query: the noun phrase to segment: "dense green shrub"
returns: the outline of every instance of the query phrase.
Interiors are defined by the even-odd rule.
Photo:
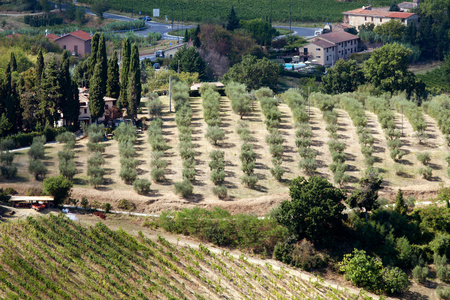
[[[270,167],[270,171],[272,175],[277,180],[281,180],[285,172],[284,168],[279,164],[274,164],[274,165],[271,169]]]
[[[133,187],[134,189],[138,194],[145,195],[149,194],[150,190],[151,182],[146,179],[142,179],[137,178],[133,183]]]
[[[137,176],[137,174],[136,169],[132,168],[129,168],[122,166],[119,175],[124,182],[128,184],[134,182]]]
[[[59,163],[59,169],[60,175],[61,175],[70,180],[72,180],[76,173],[76,165],[74,160],[72,159],[70,160],[60,160]]]
[[[429,180],[432,178],[432,168],[428,166],[429,167],[423,168],[419,168],[419,173],[424,179]]]
[[[205,136],[213,145],[217,145],[219,141],[223,141],[225,138],[225,131],[219,127],[217,126],[209,126],[207,129]]]
[[[166,170],[162,169],[155,168],[151,170],[151,177],[153,181],[157,182],[161,182],[165,181],[165,171]]]
[[[33,159],[29,161],[29,165],[28,170],[30,174],[34,175],[35,179],[38,180],[40,176],[41,177],[45,176],[48,172],[48,171],[44,163],[39,159]]]
[[[44,180],[43,185],[43,192],[45,193],[53,196],[55,204],[61,204],[64,200],[70,196],[70,192],[73,185],[72,182],[60,175],[61,176],[58,176],[50,177]]]
[[[160,101],[159,97],[154,97],[153,99],[149,99],[148,103],[147,101],[147,105],[149,116],[150,116],[154,118],[158,118],[161,116],[162,112],[163,105],[161,99]]]
[[[136,207],[134,203],[127,199],[122,199],[118,202],[117,207],[119,209],[125,210],[127,211],[131,211],[135,210]],[[141,180],[139,179],[138,179],[136,180]]]
[[[424,266],[417,265],[412,271],[413,279],[419,283],[425,283],[429,273],[429,271],[428,267]]]
[[[440,300],[441,299],[446,300],[450,300],[450,286],[444,287],[439,286],[436,292]]]
[[[225,92],[227,96],[231,101],[231,104],[233,112],[239,115],[241,119],[251,111],[250,103],[251,97],[246,92],[246,88],[244,84],[234,83],[236,82],[231,82],[226,85]]]
[[[193,193],[193,187],[190,181],[186,179],[181,182],[176,182],[175,185],[175,193],[180,195],[183,197],[187,197],[192,195]]]
[[[241,179],[242,184],[243,184],[249,188],[255,188],[257,184],[258,181],[258,177],[255,175],[251,175],[247,173],[242,176]]]
[[[213,194],[217,196],[221,199],[226,198],[227,196],[227,188],[225,186],[221,185],[217,185],[212,188]]]

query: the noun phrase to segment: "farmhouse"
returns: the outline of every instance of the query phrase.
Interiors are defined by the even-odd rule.
[[[91,53],[91,38],[90,34],[82,30],[78,30],[67,34],[60,37],[54,36],[56,35],[46,36],[51,40],[52,40],[56,43],[62,48],[70,51],[74,55],[78,55],[83,56],[87,55]]]
[[[82,90],[80,87],[79,91],[80,113],[78,120],[79,119],[80,123],[85,123],[90,124],[91,122],[91,114],[89,108],[89,94],[88,90],[84,88]],[[104,98],[105,104],[105,112],[103,116],[97,120],[102,122],[110,118],[110,115],[113,109],[116,105],[117,99],[105,96]]]
[[[334,65],[335,62],[340,59],[348,59],[352,53],[358,52],[358,36],[342,31],[337,31],[323,34],[315,38],[315,40],[304,46],[303,51],[300,51],[300,55],[304,61],[313,61],[317,64],[324,65]]]
[[[396,20],[406,25],[413,23],[417,25],[419,17],[415,13],[402,12],[392,12],[385,9],[373,9],[372,6],[368,6],[357,9],[349,11],[343,12],[344,16],[344,23],[348,24],[353,27],[358,28],[362,25],[367,23],[371,23],[377,26],[388,22],[391,20]]]

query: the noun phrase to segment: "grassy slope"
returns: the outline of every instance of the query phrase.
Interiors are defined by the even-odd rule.
[[[279,268],[266,263],[254,263],[254,259],[249,259],[242,255],[238,258],[226,251],[212,251],[200,245],[196,247],[175,245],[160,237],[154,241],[145,237],[141,232],[136,238],[121,230],[113,231],[101,223],[87,228],[61,215],[51,214],[45,217],[32,218],[0,225],[0,231],[3,240],[0,244],[0,255],[2,263],[0,267],[0,297],[11,297],[49,299],[57,298],[98,299],[138,298],[145,299],[217,299],[221,298],[236,299],[292,299],[315,299],[319,297],[327,299],[354,299],[354,295],[346,289],[337,290],[318,280],[313,280],[289,268]]]

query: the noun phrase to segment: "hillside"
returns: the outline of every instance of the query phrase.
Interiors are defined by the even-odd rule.
[[[151,1],[137,0],[130,2],[115,0],[110,0],[109,3],[112,9],[125,12],[131,12],[133,8],[135,13],[140,11],[142,15],[153,16],[153,8],[159,8],[161,17],[167,16],[169,21],[173,18],[176,22],[179,20],[198,22],[206,22],[215,19],[225,20],[230,11],[231,7],[233,6],[239,18],[245,19],[262,18],[262,19],[269,18],[271,11],[271,0],[258,1],[246,0],[242,1],[210,0],[172,1],[163,1],[155,0]],[[318,1],[308,0],[304,0],[292,2],[291,0],[278,0],[272,4],[272,17],[274,21],[285,22],[289,22],[289,15],[290,5],[292,4],[291,18],[293,22],[313,22],[317,21],[326,22],[341,22],[343,18],[341,12],[361,7],[367,5],[367,1],[359,0],[348,2],[341,2],[334,0],[324,0]],[[379,0],[370,1],[373,6],[390,6],[393,1]],[[89,4],[95,3],[96,0],[85,0],[81,2]]]
[[[321,279],[315,279],[292,269],[274,267],[269,263],[257,262],[242,255],[238,257],[225,250],[217,253],[200,244],[198,248],[187,245],[175,245],[160,237],[156,240],[147,239],[141,231],[136,239],[122,230],[113,231],[101,223],[86,228],[62,215],[49,214],[45,217],[31,218],[0,225],[0,231],[3,240],[0,246],[0,255],[2,263],[0,267],[0,294],[1,298],[42,299],[116,299],[120,298],[133,299],[280,299],[353,299],[358,296],[346,288],[329,286]],[[367,296],[363,299],[373,299]],[[361,290],[358,295],[364,294]]]
[[[240,117],[232,111],[229,99],[222,96],[220,103],[221,128],[225,130],[225,139],[217,145],[212,145],[205,137],[207,126],[203,118],[202,98],[191,98],[190,102],[193,110],[192,125],[192,139],[195,151],[195,166],[194,195],[185,199],[175,195],[174,183],[182,180],[183,161],[180,156],[178,138],[179,134],[173,113],[169,113],[168,98],[161,97],[163,102],[162,133],[169,147],[164,156],[168,163],[165,173],[166,180],[162,182],[153,182],[149,196],[138,195],[130,184],[125,184],[119,176],[120,166],[119,143],[115,140],[106,140],[105,162],[105,184],[96,189],[89,185],[87,173],[87,161],[90,155],[86,147],[87,138],[78,141],[75,147],[75,161],[77,169],[72,194],[72,198],[81,200],[82,197],[103,202],[110,202],[114,208],[119,200],[124,198],[134,201],[138,211],[147,212],[159,211],[179,207],[191,207],[195,205],[210,207],[219,205],[233,212],[250,211],[261,215],[266,213],[279,202],[287,198],[289,179],[307,175],[298,165],[301,158],[295,145],[296,133],[292,112],[287,104],[282,103],[277,107],[281,113],[280,132],[284,140],[283,144],[284,152],[281,167],[286,171],[281,181],[275,180],[270,170],[272,166],[269,144],[265,140],[269,133],[263,123],[265,119],[258,101],[253,102],[254,111],[244,118],[253,137],[252,144],[256,155],[255,174],[258,178],[257,186],[253,189],[246,187],[241,181],[242,174],[240,156],[242,143],[236,131]],[[405,195],[427,200],[435,195],[441,184],[450,184],[445,159],[449,151],[444,138],[433,118],[423,113],[429,140],[421,144],[414,136],[414,131],[406,116],[394,112],[396,129],[401,131],[403,118],[403,134],[400,138],[401,149],[405,154],[398,163],[390,157],[387,138],[375,114],[366,110],[367,125],[374,139],[374,167],[378,168],[384,179],[381,195],[390,199],[394,198],[398,188],[402,188]],[[357,131],[347,111],[340,108],[336,110],[338,117],[338,138],[346,147],[344,151],[350,181],[342,186],[351,191],[367,169],[358,139]],[[317,174],[328,177],[333,182],[333,174],[330,170],[333,160],[328,144],[330,138],[326,130],[327,124],[323,118],[323,113],[316,107],[311,107],[312,148],[317,152]],[[42,181],[37,181],[28,172],[28,162],[27,149],[15,152],[14,162],[18,167],[18,177],[13,179],[3,179],[0,186],[5,187],[11,186],[23,194],[30,188],[42,188]],[[214,185],[211,180],[210,159],[209,154],[214,150],[224,151],[225,169],[225,185],[228,191],[228,197],[223,201],[214,196],[212,189]],[[151,169],[150,164],[152,152],[147,135],[143,133],[138,135],[135,147],[136,153],[138,178],[150,178]],[[60,144],[47,144],[43,161],[49,170],[47,177],[59,174],[57,153],[64,146]],[[429,152],[431,157],[430,166],[433,176],[427,180],[418,173],[422,165],[415,155],[420,152]],[[141,117],[147,116],[147,109],[143,108]]]

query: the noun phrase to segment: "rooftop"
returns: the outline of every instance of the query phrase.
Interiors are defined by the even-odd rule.
[[[342,13],[345,15],[356,15],[360,16],[379,17],[384,17],[393,18],[404,19],[414,15],[414,13],[398,12],[393,12],[384,10],[374,9],[373,10],[370,6],[368,7],[364,7],[344,12]]]
[[[86,41],[91,40],[91,38],[90,34],[86,32],[81,30],[77,30],[77,31],[72,32],[62,36],[57,39],[63,38],[70,35]]]
[[[316,41],[313,41],[312,44],[314,44],[320,47],[325,49],[331,47],[332,47],[337,45],[334,43],[329,42],[324,40],[320,40],[320,39]]]
[[[52,33],[48,34],[45,36],[49,39],[54,41],[55,40],[59,38],[60,38],[60,37],[54,34],[50,34]]]
[[[325,40],[329,42],[337,44],[340,43],[347,41],[359,39],[360,38],[356,35],[351,34],[344,31],[336,31],[338,32],[333,32],[320,35],[318,38],[322,40]]]
[[[386,17],[392,18],[396,18],[405,19],[410,17],[416,14],[412,13],[400,12],[392,12]]]

